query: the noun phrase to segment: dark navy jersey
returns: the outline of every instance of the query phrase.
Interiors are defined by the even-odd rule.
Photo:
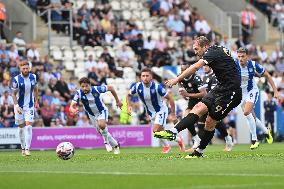
[[[209,74],[207,74],[203,77],[203,81],[205,85],[206,89],[207,93],[208,92],[214,88],[218,83],[218,81],[214,73],[213,72]]]
[[[241,79],[238,70],[237,66],[234,61],[234,60],[231,56],[230,52],[227,48],[220,46],[219,46],[214,45],[209,47],[202,58],[206,65],[207,65],[212,68],[213,72],[214,72],[219,83],[220,87],[227,89],[236,89],[240,88],[241,84]]]
[[[181,86],[189,93],[199,93],[201,88],[205,87],[204,86],[204,84],[202,80],[198,75],[195,74],[190,77],[184,78],[180,83]]]
[[[274,120],[274,112],[276,111],[277,105],[275,101],[273,100],[269,101],[267,100],[265,101],[264,101],[265,117],[266,120]]]

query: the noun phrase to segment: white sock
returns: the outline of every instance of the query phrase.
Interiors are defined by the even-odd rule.
[[[160,139],[161,143],[163,147],[169,146],[169,143],[167,139]]]
[[[28,149],[29,150],[31,145],[32,137],[32,126],[31,125],[27,125],[26,127],[25,125],[25,149]]]
[[[256,141],[257,140],[256,129],[256,123],[254,118],[251,112],[250,114],[246,116],[250,131],[252,138],[253,141]]]
[[[204,150],[199,148],[197,148],[196,151],[202,154],[203,154]]]
[[[196,136],[192,136],[192,138],[194,141],[199,140],[201,140],[198,134],[194,135]]]
[[[256,125],[260,130],[261,128],[261,130],[264,134],[268,134],[268,130],[262,122],[257,118],[256,119]]]
[[[114,147],[118,145],[118,144],[117,140],[113,138],[111,134],[108,132],[108,139],[111,146]]]
[[[19,131],[19,136],[21,145],[21,149],[25,149],[25,128],[22,128],[18,127]]]
[[[109,144],[108,133],[108,131],[107,126],[106,128],[102,130],[101,128],[100,131],[100,132],[103,138],[105,144]]]

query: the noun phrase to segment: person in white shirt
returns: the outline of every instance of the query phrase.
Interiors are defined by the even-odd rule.
[[[26,43],[24,39],[22,37],[22,32],[20,31],[18,31],[12,42],[15,44],[20,52],[21,55],[23,55],[26,50]]]
[[[88,59],[85,63],[85,69],[89,71],[90,73],[93,67],[97,67],[97,65],[98,63],[93,59],[93,55],[89,55]]]
[[[194,27],[197,33],[198,31],[198,34],[201,30],[206,34],[208,34],[211,30],[211,29],[207,22],[204,18],[203,16],[199,16],[199,19],[195,22]]]
[[[261,46],[259,51],[258,52],[258,56],[260,57],[261,61],[262,62],[266,62],[268,59],[268,55],[266,51],[263,46]]]
[[[8,50],[8,55],[10,59],[10,60],[15,61],[19,60],[20,56],[19,58],[18,50],[17,50],[15,45],[11,45],[9,52]]]
[[[276,46],[276,47],[272,54],[271,61],[273,64],[274,64],[280,61],[283,56],[283,55],[282,51],[281,51],[279,46]]]
[[[128,51],[127,50],[126,46],[123,46],[122,49],[122,51],[119,51],[117,55],[117,58],[121,67],[125,67],[130,66],[129,63],[130,59],[130,55]]]
[[[156,45],[156,41],[151,39],[151,36],[148,37],[148,38],[144,40],[144,49],[149,50],[153,50],[154,49]]]
[[[36,45],[33,43],[32,42],[31,47],[27,52],[27,56],[30,61],[35,62],[39,62],[40,60],[40,54],[38,50],[36,49]]]
[[[11,95],[9,95],[9,91],[7,89],[4,93],[4,95],[0,97],[0,106],[4,106],[5,102],[6,104],[7,102],[8,106],[12,106],[14,103],[13,104],[13,99]]]
[[[173,7],[172,2],[169,0],[161,0],[160,3],[160,13],[162,16],[166,16]]]

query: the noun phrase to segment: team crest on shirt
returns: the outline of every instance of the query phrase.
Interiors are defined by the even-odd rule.
[[[192,87],[192,84],[190,83],[188,83],[188,87]]]
[[[249,72],[253,72],[253,68],[249,68]]]
[[[142,93],[142,90],[139,90],[140,93]]]
[[[14,81],[12,85],[14,85],[11,87],[16,88],[17,88],[17,83],[15,82]]]

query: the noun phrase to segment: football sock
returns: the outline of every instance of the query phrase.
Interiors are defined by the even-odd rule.
[[[108,130],[106,126],[104,129],[100,129],[100,132],[103,138],[105,144],[108,144],[109,143],[108,134]]]
[[[199,137],[202,137],[204,133],[204,131],[205,123],[198,123],[198,133]]]
[[[214,135],[215,131],[216,130],[210,131],[204,130],[204,133],[202,137],[201,138],[200,144],[198,148],[202,150],[203,150],[205,149],[212,139]],[[202,153],[201,151],[200,153]]]
[[[25,149],[25,128],[22,128],[18,127],[19,131],[19,136],[21,145],[21,149]]]
[[[32,126],[31,125],[27,125],[26,127],[25,125],[25,149],[28,149],[29,151],[31,143],[32,139]]]
[[[194,137],[196,134],[196,132],[194,124],[198,121],[199,117],[199,116],[193,113],[189,113],[186,117],[183,118],[180,122],[175,125],[175,127],[177,131],[178,132],[179,132],[187,128]]]
[[[257,140],[256,129],[256,123],[254,118],[251,112],[250,114],[246,116],[250,131],[251,135],[253,141],[256,141]]]
[[[261,130],[264,134],[268,134],[268,130],[262,122],[257,118],[256,119],[256,125],[260,130],[261,128]]]
[[[163,147],[169,146],[169,143],[167,139],[160,139],[160,141]]]
[[[228,134],[225,124],[224,125],[223,121],[219,121],[218,123],[217,121],[216,128],[220,133],[221,137],[224,138],[227,136],[228,136]]]
[[[116,141],[108,131],[108,140],[111,146],[113,147],[118,146],[118,144],[117,139]]]

